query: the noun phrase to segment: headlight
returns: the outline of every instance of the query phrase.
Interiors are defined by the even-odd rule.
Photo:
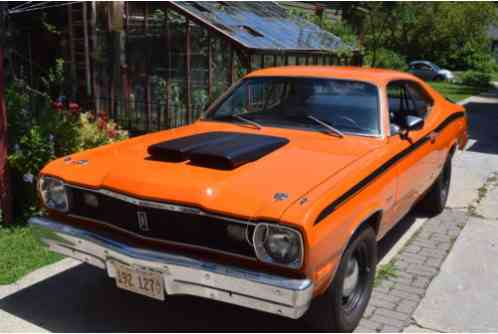
[[[298,231],[288,227],[271,224],[261,223],[256,226],[253,237],[254,248],[258,259],[264,262],[270,263],[293,268],[297,268],[301,267],[303,260],[303,242],[301,234]]]
[[[51,177],[41,176],[38,184],[40,194],[44,203],[47,208],[52,209],[63,212],[68,212],[68,203],[67,194],[65,188],[64,182],[58,179]]]

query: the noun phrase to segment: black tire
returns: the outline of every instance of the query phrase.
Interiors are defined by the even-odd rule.
[[[343,255],[340,263],[334,278],[328,289],[320,296],[313,301],[309,310],[305,316],[305,320],[310,327],[315,330],[333,332],[352,332],[357,326],[363,315],[369,301],[373,287],[375,276],[375,270],[377,262],[377,249],[376,236],[374,230],[370,227],[364,227],[352,239]],[[356,284],[349,284],[349,288],[345,284],[345,279],[355,277],[357,273]]]
[[[417,209],[422,212],[432,217],[442,213],[446,205],[450,188],[451,178],[452,165],[451,154],[445,163],[442,170],[440,174],[428,192],[424,195],[423,199],[419,203]]]

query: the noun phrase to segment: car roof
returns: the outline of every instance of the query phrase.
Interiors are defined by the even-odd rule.
[[[246,77],[277,77],[281,76],[288,77],[309,77],[337,79],[345,79],[361,81],[365,81],[377,85],[383,85],[393,80],[410,80],[419,81],[416,77],[411,74],[399,71],[385,69],[361,67],[343,66],[286,66],[282,67],[275,67],[256,70],[247,75]]]
[[[413,61],[409,63],[409,65],[418,64],[422,64],[433,65],[433,63],[429,61]]]

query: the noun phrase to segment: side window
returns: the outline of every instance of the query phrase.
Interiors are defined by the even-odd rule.
[[[433,69],[428,65],[423,63],[419,63],[415,65],[416,69],[420,70],[429,71]]]
[[[389,109],[389,115],[391,126],[391,133],[398,133],[405,123],[406,117],[410,115],[419,117],[426,118],[431,109],[430,107],[433,105],[433,100],[429,95],[420,85],[415,82],[409,81],[394,81],[387,85],[387,93]]]
[[[408,114],[424,118],[426,118],[430,109],[433,104],[433,100],[425,90],[418,84],[414,82],[406,82],[405,86],[410,97],[412,102],[412,110],[410,110]]]
[[[403,124],[404,112],[406,108],[405,103],[406,102],[404,98],[406,95],[404,84],[401,82],[392,82],[387,86],[387,90],[389,111],[389,116],[391,124],[393,124],[399,127]]]

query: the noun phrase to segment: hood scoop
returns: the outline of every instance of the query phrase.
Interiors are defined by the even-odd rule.
[[[287,144],[289,140],[285,138],[271,136],[232,132],[208,132],[179,138],[155,144],[148,147],[148,153],[151,155],[151,159],[172,162],[180,162],[189,160],[191,164],[215,169],[230,170],[252,161],[256,160]]]

